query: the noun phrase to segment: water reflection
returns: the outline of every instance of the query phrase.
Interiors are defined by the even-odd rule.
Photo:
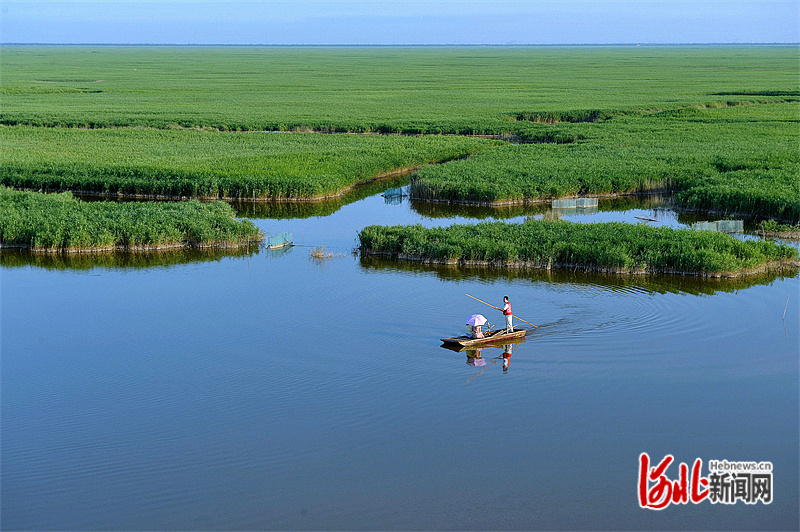
[[[466,363],[471,366],[478,367],[482,367],[486,366],[487,362],[483,355],[482,351],[485,349],[491,349],[490,346],[478,349],[466,351],[467,360]],[[502,359],[502,364],[503,372],[506,374],[509,368],[513,349],[512,344],[503,345],[503,351],[501,355],[493,358],[491,363],[494,364],[494,361]]]
[[[484,373],[486,369],[495,365],[499,361],[503,362],[501,365],[503,374],[507,374],[509,370],[511,358],[514,350],[521,343],[526,343],[524,340],[508,344],[493,346],[469,347],[456,348],[444,345],[442,347],[458,352],[463,352],[466,356],[466,365],[477,368],[481,368],[480,371],[472,375],[467,379],[466,384],[470,383],[476,378]],[[498,355],[497,351],[502,351]]]
[[[191,263],[217,262],[230,257],[251,257],[265,251],[257,246],[249,249],[183,249],[164,251],[130,252],[74,253],[34,253],[24,250],[3,249],[0,253],[0,266],[10,268],[32,266],[52,270],[88,270],[96,268],[111,269],[142,269],[183,265]],[[284,248],[273,253],[288,253],[292,248]],[[272,254],[272,258],[279,256]]]
[[[429,218],[450,218],[457,217],[479,219],[493,218],[498,219],[508,219],[524,216],[537,217],[550,213],[556,216],[575,216],[591,214],[601,212],[624,211],[633,209],[658,210],[664,210],[673,208],[670,196],[649,194],[641,195],[622,196],[613,198],[601,198],[597,207],[578,209],[552,209],[550,200],[529,204],[488,206],[484,205],[454,204],[415,200],[411,199],[411,207],[414,212]]]
[[[505,344],[502,356],[503,360],[503,372],[505,373],[508,371],[512,354],[512,344]]]
[[[266,248],[264,251],[265,257],[268,259],[280,259],[292,253],[295,246],[291,245],[275,248]]]
[[[424,217],[437,219],[458,217],[476,219],[507,219],[525,216],[533,216],[545,213],[550,210],[549,204],[511,205],[498,206],[494,207],[482,205],[452,204],[416,200],[412,199],[410,204],[412,211]]]
[[[665,275],[654,275],[638,276],[562,270],[538,270],[506,269],[488,266],[438,265],[394,261],[370,256],[361,256],[360,265],[365,271],[374,273],[385,272],[397,273],[402,272],[414,275],[433,275],[444,281],[499,281],[508,282],[518,280],[526,280],[532,283],[541,282],[560,284],[596,285],[615,291],[640,291],[646,293],[686,293],[696,295],[704,294],[711,295],[721,292],[734,292],[754,286],[768,284],[780,279],[797,277],[800,272],[790,267],[784,270],[777,270],[739,278],[704,278],[693,276]]]
[[[482,348],[479,349],[469,350],[466,353],[467,358],[466,363],[471,366],[477,367],[481,367],[486,365],[486,360],[482,356]]]
[[[394,187],[402,187],[408,183],[408,175],[378,180],[367,184],[354,187],[350,192],[338,198],[318,201],[299,201],[295,202],[285,201],[270,202],[245,200],[229,202],[236,212],[237,216],[255,219],[302,219],[314,217],[326,217],[335,213],[345,206],[369,197],[374,196]],[[398,200],[397,205],[403,202]]]
[[[385,191],[382,195],[384,199],[384,204],[395,205],[399,205],[403,203],[404,198],[408,197],[401,186],[396,188],[391,188]]]

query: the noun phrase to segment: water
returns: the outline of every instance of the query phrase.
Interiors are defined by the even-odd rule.
[[[186,252],[174,260],[161,256],[49,258],[2,254],[2,529],[188,530],[335,529],[798,529],[799,495],[798,275],[790,273],[729,282],[677,277],[631,277],[560,272],[511,272],[402,264],[353,256],[357,230],[368,224],[420,223],[430,226],[498,217],[510,220],[544,216],[545,207],[514,208],[501,211],[386,202],[378,193],[333,205],[262,209],[256,222],[266,233],[291,232],[298,247],[233,256]],[[682,504],[657,513],[637,507],[638,457],[643,451],[659,462],[667,453],[690,465],[697,458],[773,462],[774,501],[769,505]],[[465,292],[498,305],[509,294],[518,316],[541,326],[514,349],[506,372],[499,349],[482,349],[486,366],[469,366],[467,354],[440,348],[439,338],[461,334],[465,317],[478,311],[500,324],[500,313],[464,296]],[[695,222],[653,201],[623,205],[569,217],[582,222],[649,216],[674,227]],[[315,261],[308,254],[319,245],[335,256]],[[677,463],[667,474],[677,480]]]

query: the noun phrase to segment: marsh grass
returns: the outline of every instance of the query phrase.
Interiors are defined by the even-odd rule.
[[[97,130],[0,126],[0,145],[3,155],[0,165],[0,184],[19,188],[75,191],[114,195],[256,199],[306,199],[328,195],[334,196],[355,185],[398,170],[467,156],[497,142],[477,138],[432,136],[420,138],[403,136],[252,133],[235,133],[138,129],[101,129]]]
[[[359,233],[362,254],[384,254],[406,259],[450,263],[490,264],[539,268],[576,268],[625,273],[671,273],[709,275],[734,275],[738,273],[751,272],[776,262],[787,261],[797,265],[798,251],[786,245],[763,241],[741,241],[725,234],[620,223],[577,224],[566,221],[530,220],[520,224],[497,222],[482,222],[476,225],[454,225],[444,228],[425,228],[419,225],[382,227],[369,225]]]
[[[656,115],[621,116],[602,123],[571,124],[572,132],[585,139],[569,145],[502,145],[488,148],[468,159],[423,168],[412,178],[411,193],[414,198],[493,203],[527,202],[570,195],[627,193],[660,190],[675,190],[678,206],[715,210],[730,213],[759,214],[794,222],[800,220],[800,154],[796,148],[800,123],[800,103],[773,103],[710,109],[682,109]]]
[[[800,175],[797,145],[799,107],[796,46],[740,47],[291,48],[52,47],[10,46],[0,48],[2,105],[0,120],[0,184],[29,189],[85,191],[111,195],[301,200],[339,195],[355,184],[398,169],[445,161],[447,165],[422,167],[411,186],[413,196],[438,200],[515,203],[580,194],[612,194],[662,189],[676,192],[679,206],[760,215],[794,223],[800,220]],[[275,134],[267,131],[398,133],[423,136]],[[489,135],[527,144],[511,145],[456,135]]]
[[[17,191],[0,186],[0,247],[21,247],[36,251],[80,251],[130,249],[162,249],[188,247],[247,247],[263,238],[257,228],[249,220],[235,220],[233,208],[223,202],[200,202],[195,200],[182,202],[84,202],[76,199],[69,193],[51,194]]]

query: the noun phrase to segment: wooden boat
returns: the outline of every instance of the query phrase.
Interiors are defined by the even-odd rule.
[[[485,344],[481,344],[473,346],[465,346],[455,343],[443,343],[440,347],[459,353],[481,349],[503,349],[505,345],[511,344],[515,349],[519,344],[526,343],[526,339],[524,336],[505,341],[501,341],[493,340],[492,342]]]
[[[500,329],[485,333],[485,337],[476,339],[465,335],[454,337],[440,339],[446,345],[472,346],[493,343],[500,343],[516,339],[525,337],[527,330],[515,328],[512,332],[507,333],[505,329]]]

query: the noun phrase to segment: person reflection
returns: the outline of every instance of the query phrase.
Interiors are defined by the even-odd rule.
[[[503,371],[505,374],[508,370],[510,363],[510,359],[512,355],[512,346],[512,344],[504,345],[504,351],[502,356],[503,358]]]
[[[467,359],[466,361],[467,365],[478,367],[485,366],[486,364],[486,359],[482,358],[481,349],[476,349],[474,350],[466,350]]]

